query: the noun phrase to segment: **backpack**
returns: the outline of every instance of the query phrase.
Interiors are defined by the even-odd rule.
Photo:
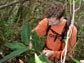
[[[51,25],[48,24],[47,27],[45,36],[47,36],[50,29],[54,34],[56,34],[54,41],[58,38],[57,37],[61,36],[62,37],[61,41],[63,42],[67,35],[67,32],[71,23],[71,20],[69,20],[65,17],[63,18],[67,20],[67,21],[65,25],[61,35],[52,29],[51,30]],[[50,50],[52,49],[48,48],[46,44],[45,43],[42,49],[46,48],[45,47],[49,49]],[[78,27],[75,23],[74,26],[76,26],[77,30],[79,30],[79,25]],[[78,37],[76,37],[77,39],[78,41]],[[77,31],[77,33],[78,33],[78,32]],[[60,50],[61,50],[61,49],[60,48]]]
[[[63,18],[67,20],[67,21],[65,25],[61,35],[52,29],[51,30],[51,25],[46,25],[48,26],[46,30],[46,37],[48,34],[49,29],[50,30],[55,34],[56,34],[55,37],[54,42],[57,38],[57,37],[61,36],[62,37],[61,41],[66,38],[67,32],[71,23],[70,19],[69,21],[66,17]]]

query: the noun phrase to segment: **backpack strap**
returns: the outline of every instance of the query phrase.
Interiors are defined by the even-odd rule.
[[[57,38],[58,37],[62,36],[61,35],[52,29],[50,29],[55,35],[54,42]]]
[[[66,17],[63,18],[67,20],[67,21],[64,27],[63,31],[61,35],[53,30],[52,28],[51,30],[51,25],[48,24],[50,23],[48,23],[46,31],[46,34],[45,35],[47,36],[50,29],[53,33],[57,34],[55,37],[54,42],[56,40],[58,36],[62,36],[62,40],[63,39],[65,38],[67,34],[67,30],[69,29],[69,25],[71,24],[71,20],[70,22]],[[45,47],[49,49],[46,45],[46,43],[43,48],[44,50]],[[50,48],[50,50],[51,50],[51,49]],[[60,50],[61,50],[61,49],[60,48]]]
[[[64,19],[68,20],[67,21],[65,25],[61,35],[52,29],[51,28],[51,24],[50,26],[48,22],[48,25],[46,26],[48,26],[46,30],[46,34],[45,35],[47,36],[50,29],[54,34],[56,34],[54,41],[58,38],[56,37],[62,36],[62,40],[63,39],[65,38],[67,34],[67,30],[68,30],[71,23],[71,21],[66,18],[68,17],[64,17]]]
[[[54,42],[57,38],[57,37],[61,36],[61,35],[52,29],[51,30],[51,25],[46,25],[48,26],[46,30],[46,34],[45,35],[47,36],[50,29],[55,35],[55,37]]]
[[[46,35],[45,33],[46,37],[48,35],[48,31],[51,29],[51,25],[48,24],[47,26],[48,26],[46,30]]]
[[[62,33],[62,39],[66,38],[67,32],[71,23],[71,21],[67,19],[65,20],[67,20],[63,30]]]

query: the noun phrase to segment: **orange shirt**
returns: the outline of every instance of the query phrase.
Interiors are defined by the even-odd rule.
[[[64,48],[64,42],[60,41],[61,37],[58,37],[54,42],[54,37],[53,37],[49,35],[54,35],[52,36],[56,35],[50,30],[49,29],[46,41],[46,45],[49,49],[53,50],[55,54],[55,58],[58,59],[60,59],[60,56],[62,51],[59,50],[62,49]],[[46,34],[46,31],[48,23],[48,19],[46,18],[44,19],[40,22],[39,23],[34,30],[36,30],[39,37],[40,37]],[[63,19],[63,23],[61,25],[55,26],[51,26],[51,30],[52,29],[57,32],[57,33],[62,34],[62,32],[66,23],[66,21],[67,20]],[[72,48],[76,43],[76,38],[77,30],[75,26],[72,28],[71,40],[72,41],[68,43],[71,45]]]

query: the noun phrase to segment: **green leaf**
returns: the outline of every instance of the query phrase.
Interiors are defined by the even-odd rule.
[[[35,63],[42,63],[42,62],[38,56],[37,55],[36,53],[35,56]]]
[[[82,26],[82,32],[84,32],[84,23]]]
[[[31,58],[31,59],[26,62],[28,63],[35,63],[35,58]]]
[[[30,40],[31,28],[29,24],[24,24],[22,27],[21,35],[21,39],[24,44],[28,45]]]
[[[41,40],[37,34],[36,31],[32,33],[32,39],[33,49],[35,49],[35,51],[40,52],[41,51],[43,47],[41,46],[42,44]]]
[[[40,56],[39,57],[42,62],[43,63],[49,63],[49,61],[46,56],[42,55]]]
[[[49,61],[46,56],[43,55],[37,56],[37,54],[35,54],[35,63],[49,63]]]
[[[80,61],[76,59],[72,56],[69,57],[76,63],[82,63]]]
[[[40,3],[35,3],[37,4],[34,4],[35,11],[33,17],[35,19],[39,19],[40,18],[39,13],[39,7],[38,9],[39,5],[38,4]]]
[[[9,59],[13,59],[12,58],[17,56],[28,50],[28,48],[21,48],[23,49],[16,50],[12,52],[0,60],[0,63],[3,63]]]
[[[75,0],[75,3],[79,4],[80,0]]]
[[[16,42],[18,41],[13,41],[13,42],[5,44],[5,46],[13,50],[19,50],[17,49],[27,48],[24,44],[20,43]]]

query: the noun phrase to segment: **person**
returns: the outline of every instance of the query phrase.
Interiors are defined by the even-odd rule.
[[[42,53],[49,58],[49,60],[53,62],[54,63],[56,60],[56,62],[60,60],[61,54],[64,48],[65,44],[64,40],[63,42],[63,36],[62,38],[63,31],[68,20],[64,18],[65,9],[64,8],[63,4],[59,2],[55,3],[54,3],[49,6],[51,7],[48,7],[48,9],[45,16],[46,16],[44,19],[39,22],[39,24],[31,31],[36,31],[39,37],[43,37],[41,36],[46,35],[46,42],[45,40],[46,45]],[[75,26],[73,26],[72,29],[72,33],[70,39],[68,43],[68,52],[72,53],[73,52],[72,49],[75,45],[76,44],[76,40],[77,30]],[[49,27],[50,25],[50,29]]]

